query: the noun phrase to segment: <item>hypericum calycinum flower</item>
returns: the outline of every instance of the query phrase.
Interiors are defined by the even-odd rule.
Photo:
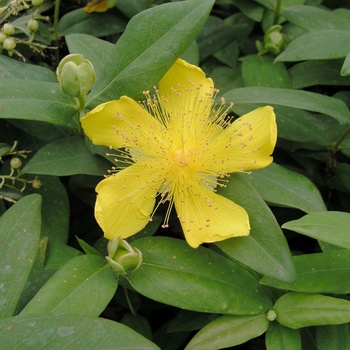
[[[239,118],[232,123],[226,114],[227,109],[223,104],[215,110],[213,98],[217,95],[212,80],[206,77],[201,69],[182,60],[178,59],[161,80],[152,97],[149,92],[145,92],[146,100],[139,104],[127,96],[99,105],[81,120],[84,131],[95,144],[111,146],[109,148],[124,148],[123,155],[131,165],[101,181],[96,188],[98,194],[95,209],[95,216],[104,233],[105,237],[109,239],[119,236],[126,238],[140,231],[152,217],[157,195],[159,195],[159,203],[170,202],[163,227],[167,226],[171,208],[174,204],[188,244],[195,248],[205,242],[215,242],[238,236],[247,236],[250,230],[248,214],[243,208],[226,198],[215,193],[215,187],[224,185],[225,178],[232,172],[244,172],[265,167],[273,161],[271,156],[276,142],[277,132],[274,113],[272,107],[261,107]]]

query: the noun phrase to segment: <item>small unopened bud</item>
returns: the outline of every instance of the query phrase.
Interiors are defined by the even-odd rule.
[[[40,189],[42,187],[42,183],[40,179],[39,178],[35,178],[32,182],[32,187],[35,189]]]
[[[15,30],[14,26],[10,23],[5,23],[2,28],[2,32],[6,35],[9,36],[13,34]]]
[[[0,44],[2,44],[7,38],[7,36],[2,32],[0,32]]]
[[[277,315],[275,311],[271,309],[271,311],[270,309],[267,313],[267,319],[272,322],[273,321],[277,318]]]
[[[133,271],[137,269],[141,266],[142,262],[142,253],[136,248],[131,247],[127,241],[123,240],[119,237],[118,237],[113,240],[109,241],[107,246],[108,254],[106,259],[109,263],[115,272],[119,274],[125,274],[129,271]]]
[[[95,74],[92,63],[86,59],[85,60],[83,55],[77,54],[70,54],[63,58],[59,64],[56,71],[57,79],[60,84],[62,92],[63,92],[74,97],[84,98],[89,91],[91,87],[95,80]]]
[[[37,31],[39,27],[39,23],[38,21],[34,19],[30,19],[27,23],[26,25],[28,29],[32,32],[36,32]]]
[[[10,38],[5,39],[3,43],[3,48],[8,51],[11,51],[15,49],[16,45],[16,44],[13,38],[12,37],[8,37]]]
[[[38,7],[42,5],[44,1],[45,0],[32,0],[32,5],[36,7]]]
[[[11,159],[10,163],[10,167],[13,169],[18,169],[22,166],[22,162],[20,158],[15,157]]]

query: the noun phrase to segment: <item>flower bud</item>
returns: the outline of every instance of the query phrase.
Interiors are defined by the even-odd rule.
[[[10,163],[10,167],[13,169],[18,169],[22,166],[22,162],[20,158],[16,157],[15,157],[11,159]]]
[[[62,92],[63,92],[74,97],[80,97],[84,98],[89,91],[91,87],[95,80],[95,74],[92,63],[86,59],[84,59],[84,56],[79,54],[70,54],[63,58],[59,64],[56,71],[57,79],[60,84]]]
[[[2,28],[2,30],[5,35],[9,36],[13,34],[15,30],[14,26],[10,23],[5,23]]]
[[[43,4],[44,0],[32,0],[32,5],[36,7],[38,7]]]
[[[35,189],[40,189],[42,187],[42,183],[40,179],[39,178],[35,178],[32,182],[32,187]]]
[[[8,51],[12,51],[16,46],[16,44],[13,38],[12,37],[8,37],[10,38],[5,39],[3,43],[3,48]]]
[[[286,39],[285,34],[281,33],[282,27],[281,25],[274,25],[265,33],[264,38],[265,48],[267,51],[277,55],[278,54],[285,48],[286,44]]]
[[[39,27],[39,23],[38,21],[34,19],[30,19],[27,23],[26,25],[28,29],[32,32],[36,32],[37,31]]]
[[[113,240],[109,241],[107,246],[108,254],[106,259],[109,263],[115,272],[119,274],[125,274],[129,271],[133,271],[137,269],[141,266],[142,262],[142,253],[136,248],[131,247],[127,241],[123,240],[119,237],[118,237]]]
[[[7,38],[7,36],[2,32],[0,32],[0,44],[2,44]]]

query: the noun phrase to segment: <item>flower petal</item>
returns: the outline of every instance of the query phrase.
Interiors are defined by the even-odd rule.
[[[104,12],[108,10],[108,8],[109,8],[106,0],[91,0],[93,1],[89,1],[87,5],[84,7],[83,8],[84,11],[88,13],[97,12]]]
[[[162,78],[159,83],[159,90],[160,102],[163,108],[168,114],[170,118],[168,128],[176,132],[180,131],[184,141],[190,138],[189,135],[193,134],[200,127],[210,114],[213,103],[214,87],[212,79],[206,78],[205,74],[199,67],[192,65],[181,59],[178,59]]]
[[[136,102],[127,96],[123,96],[118,100],[112,101],[101,104],[88,113],[80,120],[85,133],[92,141],[95,144],[109,146],[116,148],[126,147],[139,149],[148,154],[158,152],[159,142],[163,142],[165,128],[143,108]]]
[[[269,106],[265,106],[256,109],[249,113],[244,115],[236,120],[214,139],[210,141],[210,145],[211,151],[209,151],[207,160],[209,168],[218,173],[225,173],[245,171],[262,168],[268,166],[272,161],[271,155],[274,149],[277,138],[277,128],[273,108]]]
[[[174,201],[177,213],[183,229],[186,240],[191,247],[196,248],[201,244],[205,242],[207,243],[221,241],[233,237],[249,235],[250,229],[249,220],[247,212],[241,207],[228,199],[215,193],[203,185],[196,181],[190,181],[189,183],[180,185],[180,190],[174,192]]]
[[[161,179],[157,178],[157,174],[162,175],[155,162],[147,162],[147,164],[143,163],[137,163],[103,180],[97,185],[96,190],[98,194],[95,207],[95,216],[97,221],[104,232],[105,237],[110,240],[118,236],[125,238],[135,234],[146,226],[150,219],[154,207],[156,194],[159,188]]]

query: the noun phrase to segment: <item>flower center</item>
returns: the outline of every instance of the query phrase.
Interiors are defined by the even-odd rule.
[[[174,163],[176,163],[176,165],[183,166],[183,167],[188,166],[190,160],[190,156],[188,152],[186,152],[183,148],[181,149],[177,149],[174,153],[173,155]]]

